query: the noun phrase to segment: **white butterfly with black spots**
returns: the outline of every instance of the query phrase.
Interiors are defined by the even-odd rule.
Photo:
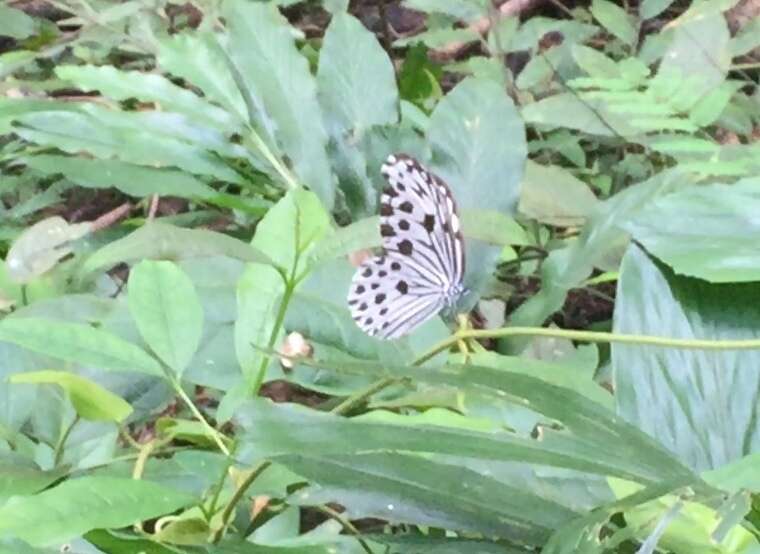
[[[388,156],[380,171],[389,183],[381,197],[381,223],[380,228],[384,253],[363,262],[354,275],[348,297],[351,313],[358,326],[369,335],[384,339],[395,339],[409,333],[445,308],[452,308],[464,291],[463,280],[465,266],[464,247],[456,205],[448,186],[411,157],[402,154]]]

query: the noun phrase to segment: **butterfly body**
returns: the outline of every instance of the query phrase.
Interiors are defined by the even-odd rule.
[[[455,201],[447,185],[412,158],[404,154],[390,155],[381,170],[388,183],[381,197],[381,231],[384,253],[365,261],[358,269],[352,281],[348,302],[354,321],[368,334],[386,339],[393,339],[407,334],[445,308],[453,308],[465,290],[463,285],[464,263],[464,246]]]

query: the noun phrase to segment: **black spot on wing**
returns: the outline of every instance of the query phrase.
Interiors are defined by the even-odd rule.
[[[401,294],[407,294],[408,290],[408,284],[404,281],[402,280],[397,283],[396,288]]]
[[[390,224],[384,223],[385,224],[381,224],[380,230],[381,232],[381,236],[384,237],[392,237],[396,235],[396,233],[392,226]]]
[[[435,228],[435,216],[432,214],[426,214],[423,221],[423,226],[428,233],[432,233]]]
[[[392,215],[394,210],[393,210],[392,206],[388,203],[382,203],[380,209],[380,215],[383,216],[387,217]]]
[[[411,202],[409,201],[405,201],[399,205],[399,210],[400,210],[407,213],[412,213],[414,208]]]
[[[408,231],[410,229],[410,225],[408,221],[403,219],[399,221],[399,228],[404,231]]]
[[[413,250],[414,250],[412,242],[406,239],[399,242],[397,246],[398,250],[400,253],[408,256],[412,254]]]

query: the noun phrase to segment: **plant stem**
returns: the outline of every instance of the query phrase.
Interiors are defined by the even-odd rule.
[[[77,422],[78,423],[80,419],[77,414],[66,428],[59,439],[55,447],[54,452],[54,466],[58,466],[60,462],[63,455],[65,443]]]
[[[198,421],[205,427],[223,454],[228,457],[230,456],[229,450],[224,443],[221,435],[216,429],[211,426],[189,397],[182,388],[181,384],[173,377],[171,381],[177,394],[179,395]]]
[[[318,509],[339,523],[352,535],[353,535],[367,554],[374,554],[374,553],[366,542],[361,536],[361,532],[347,519],[341,514],[326,506],[320,506]]]
[[[448,348],[460,339],[497,338],[516,336],[537,336],[567,339],[588,342],[629,344],[645,346],[651,346],[709,350],[733,350],[760,349],[760,339],[734,340],[685,339],[647,335],[619,334],[615,333],[575,330],[556,329],[536,327],[507,327],[491,330],[468,330],[460,331],[440,342],[416,360],[414,364],[418,365],[427,361],[440,352]]]
[[[396,378],[382,378],[365,388],[350,396],[345,400],[333,408],[330,413],[341,415],[345,414],[351,411],[352,409],[361,404],[374,394],[391,385],[400,381],[402,379]]]
[[[217,543],[221,540],[230,521],[235,508],[237,504],[242,498],[246,491],[260,474],[264,471],[271,465],[271,461],[263,461],[253,468],[243,482],[238,486],[229,502],[227,504],[222,514],[222,521],[221,525],[214,534],[212,539],[212,543]]]

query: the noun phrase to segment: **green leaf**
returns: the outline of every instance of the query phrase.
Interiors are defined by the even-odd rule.
[[[32,462],[20,456],[6,453],[0,456],[0,503],[4,503],[7,499],[12,496],[33,494],[46,488],[66,475],[68,468],[60,467],[52,470],[42,471]]]
[[[115,100],[122,101],[134,98],[144,102],[157,103],[163,110],[180,112],[198,121],[228,133],[233,131],[240,125],[229,113],[209,103],[188,90],[177,85],[160,75],[135,71],[123,71],[112,66],[102,66],[98,67],[89,65],[79,66],[62,65],[55,68],[56,75],[61,79],[71,82],[84,91],[99,91],[102,95]],[[197,50],[193,55],[193,60],[199,56]]]
[[[21,538],[34,546],[51,546],[79,536],[91,530],[101,528],[118,528],[128,526],[140,521],[156,517],[186,506],[195,500],[192,496],[147,481],[121,478],[91,476],[69,480],[53,488],[33,496],[14,497],[0,508],[0,536]]]
[[[347,226],[338,228],[333,233],[328,233],[316,243],[310,254],[310,265],[315,266],[330,260],[347,256],[356,251],[363,249],[380,247],[382,243],[382,238],[379,232],[380,221],[379,216],[372,216],[355,222]]]
[[[573,57],[578,65],[582,69],[591,77],[600,78],[616,79],[621,77],[621,71],[616,62],[598,50],[579,44],[572,44],[572,51]]]
[[[756,216],[760,207],[760,179],[748,178],[731,185],[715,184],[697,188],[692,188],[659,199],[646,210],[639,213],[629,221],[621,222],[624,228],[650,252],[672,267],[676,273],[691,276],[718,283],[759,281],[760,277],[760,252],[757,247],[756,237],[760,230],[760,223]]]
[[[334,16],[326,32],[320,52],[317,79],[321,104],[328,116],[332,116],[343,130],[355,130],[360,137],[370,126],[392,124],[398,119],[398,96],[393,65],[373,34],[364,27],[356,18],[345,12]]]
[[[271,342],[279,308],[285,292],[285,284],[281,275],[271,266],[259,264],[249,264],[240,279],[237,288],[237,318],[235,322],[235,350],[244,376],[250,381],[258,377],[261,361],[265,356],[257,347],[272,347],[276,344]]]
[[[0,322],[0,340],[10,342],[39,353],[78,364],[114,371],[138,372],[156,376],[164,376],[158,363],[142,349],[109,333],[87,325],[29,317],[8,317]]]
[[[369,535],[365,534],[364,537],[392,548],[389,554],[460,554],[464,553],[483,554],[526,554],[526,550],[513,548],[500,544],[475,539],[449,538],[434,537],[427,534],[387,534]]]
[[[189,363],[198,347],[203,327],[203,311],[192,282],[187,275],[172,262],[164,261],[144,261],[132,268],[129,279],[128,294],[130,311],[144,340],[159,357],[180,376]]]
[[[302,189],[296,189],[289,192],[272,207],[258,225],[252,243],[254,248],[268,255],[272,262],[282,270],[286,275],[299,276],[307,264],[309,253],[330,229],[330,218],[323,205],[315,194]]]
[[[331,361],[319,363],[319,367],[343,373],[402,378],[434,385],[445,385],[461,391],[470,391],[505,403],[509,402],[524,406],[560,424],[556,429],[549,426],[542,427],[541,442],[544,449],[557,449],[597,464],[607,464],[616,471],[628,472],[630,480],[645,483],[657,482],[662,479],[681,478],[694,479],[694,475],[652,439],[631,425],[623,421],[607,408],[574,391],[520,372],[474,365],[453,365],[423,368],[385,364]]]
[[[591,8],[591,13],[605,28],[608,31],[629,46],[634,46],[638,41],[638,30],[633,22],[633,18],[627,14],[625,10],[612,2],[607,0],[593,0]]]
[[[610,460],[596,459],[588,448],[584,450],[580,440],[542,442],[513,433],[495,429],[480,431],[449,426],[444,423],[420,425],[414,418],[401,416],[385,421],[350,419],[324,414],[293,405],[273,404],[266,400],[259,400],[236,410],[236,421],[244,431],[240,457],[245,460],[277,457],[304,452],[314,455],[358,454],[403,451],[484,460],[494,464],[498,462],[519,462],[574,470],[602,476],[616,475],[627,478],[633,477],[630,472],[619,467]],[[402,424],[404,419],[410,419],[410,423]]]
[[[522,213],[543,223],[565,227],[581,225],[591,214],[596,208],[599,202],[586,183],[581,181],[559,166],[544,166],[528,160],[523,183],[519,209]]]
[[[268,258],[247,244],[231,236],[203,229],[186,229],[153,221],[147,223],[132,233],[121,239],[112,242],[93,253],[83,265],[79,275],[86,275],[93,272],[111,267],[119,263],[129,263],[139,261],[145,258],[154,259],[182,259],[222,255],[249,262],[267,262]]]
[[[428,134],[436,162],[434,169],[449,185],[460,208],[489,209],[510,217],[515,215],[527,151],[524,126],[510,98],[500,86],[492,81],[468,78],[456,86],[436,107],[431,117]],[[467,246],[468,265],[464,283],[472,290],[479,290],[492,270],[500,249],[470,240]]]
[[[639,13],[642,20],[646,20],[655,17],[667,9],[675,0],[643,0],[639,6]]]
[[[114,187],[131,196],[143,197],[155,194],[188,198],[209,199],[216,194],[214,190],[198,179],[183,171],[145,167],[113,160],[105,160],[53,155],[38,155],[23,159],[26,165],[46,175],[62,174],[68,179],[82,186],[92,188],[105,188]]]
[[[731,64],[730,34],[726,20],[717,2],[695,3],[691,9],[669,25],[672,29],[673,37],[669,47],[663,55],[658,72],[658,78],[684,83],[680,86],[693,99],[692,104],[700,98],[720,85],[725,79]]]
[[[746,370],[760,364],[760,352],[747,350],[709,353],[697,350],[613,345],[612,354],[618,410],[622,416],[658,440],[686,464],[697,470],[713,469],[755,451],[760,447],[757,391],[760,386],[760,373]],[[623,262],[617,295],[614,323],[614,332],[631,335],[652,335],[694,339],[759,339],[760,307],[755,300],[760,293],[759,284],[713,285],[697,279],[676,276],[666,268],[657,265],[635,244],[629,249]]]
[[[158,112],[121,112],[88,105],[80,107],[78,111],[42,111],[27,113],[17,118],[18,125],[14,131],[23,138],[42,145],[55,147],[70,153],[88,152],[97,158],[106,159],[116,158],[126,162],[157,167],[180,167],[189,172],[202,175],[209,175],[221,180],[238,183],[243,181],[238,174],[210,150],[216,149],[231,155],[233,149],[225,139],[207,129],[194,128],[190,122],[177,114]]]
[[[120,397],[99,385],[81,376],[63,371],[45,370],[13,374],[9,379],[11,383],[22,383],[37,384],[42,383],[55,384],[63,388],[67,392],[78,415],[84,419],[94,421],[112,421],[118,423],[124,421],[132,412],[131,406]]]
[[[157,61],[160,66],[171,74],[181,77],[200,88],[205,96],[223,107],[237,118],[237,125],[246,125],[249,120],[246,104],[227,63],[227,56],[212,34],[194,34],[183,32],[161,40],[158,45]]]
[[[552,529],[572,519],[575,514],[569,509],[461,466],[440,463],[416,456],[392,453],[320,456],[305,452],[277,457],[278,462],[317,484],[318,488],[305,490],[295,494],[290,501],[302,504],[318,504],[335,501],[347,507],[354,517],[372,517],[506,538],[535,545],[543,544]]]
[[[250,3],[239,0],[233,0],[224,4],[227,23],[230,32],[229,53],[241,75],[251,97],[261,104],[265,114],[250,114],[253,119],[270,118],[276,125],[276,137],[282,149],[288,156],[302,184],[315,191],[327,210],[331,210],[334,202],[335,188],[326,152],[327,134],[323,126],[321,110],[317,101],[315,81],[309,71],[308,62],[296,49],[290,26],[274,4]]]
[[[470,210],[461,211],[462,234],[467,238],[481,241],[492,244],[504,246],[513,245],[529,245],[533,243],[525,231],[514,219],[499,212],[488,210]]]
[[[21,10],[5,5],[0,5],[0,36],[19,40],[27,38],[35,34],[37,30],[37,26],[34,19]]]
[[[541,125],[551,129],[562,127],[582,131],[591,135],[610,136],[627,136],[636,135],[641,132],[631,125],[626,115],[611,111],[606,102],[598,99],[580,99],[576,93],[567,92],[554,95],[526,105],[522,109],[521,113],[526,122]]]

